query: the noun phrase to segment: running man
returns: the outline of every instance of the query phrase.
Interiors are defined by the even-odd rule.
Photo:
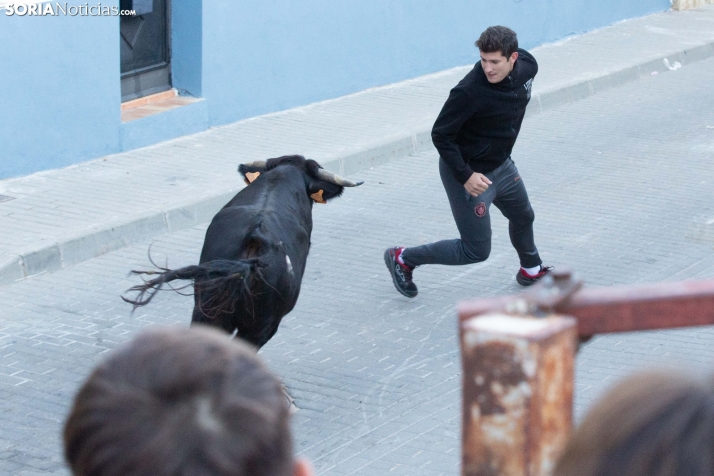
[[[502,26],[493,26],[485,30],[476,43],[482,59],[451,91],[433,127],[432,140],[440,155],[439,171],[461,239],[446,240],[411,248],[398,247],[387,249],[383,256],[398,291],[408,297],[416,297],[418,290],[412,279],[413,268],[426,264],[461,265],[482,262],[488,258],[491,248],[490,204],[494,204],[509,221],[509,233],[512,244],[518,253],[521,267],[516,275],[517,282],[524,286],[532,285],[549,272],[551,268],[543,266],[534,242],[533,224],[534,214],[523,181],[510,155],[518,135],[531,94],[532,82],[538,70],[537,62],[531,54],[518,47],[517,34],[512,30]]]

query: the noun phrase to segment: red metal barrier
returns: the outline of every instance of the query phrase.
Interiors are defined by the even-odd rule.
[[[663,283],[607,288],[580,289],[581,285],[569,272],[559,272],[520,295],[465,302],[458,305],[463,368],[463,440],[462,474],[466,476],[548,476],[571,430],[574,357],[578,335],[582,341],[596,334],[714,324],[714,281]]]

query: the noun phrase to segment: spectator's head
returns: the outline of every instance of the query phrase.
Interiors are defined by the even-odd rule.
[[[501,81],[511,72],[518,57],[518,42],[516,33],[512,30],[503,26],[491,26],[484,31],[476,42],[481,58],[481,65],[489,82],[493,83],[497,83]]]
[[[64,430],[65,456],[75,476],[174,476],[181,475],[242,476],[306,476],[310,471],[308,464],[293,457],[288,407],[280,383],[257,358],[254,349],[215,330],[195,327],[191,329],[157,329],[144,332],[113,354],[96,368],[78,392]]]
[[[618,385],[596,404],[573,435],[557,465],[553,476],[710,476],[714,474],[714,380],[695,380],[678,373],[649,372],[626,380]]]

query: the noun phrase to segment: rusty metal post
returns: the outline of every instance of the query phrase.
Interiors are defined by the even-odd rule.
[[[565,445],[572,423],[572,406],[577,327],[575,319],[556,315],[539,318],[509,315],[504,313],[468,314],[461,312],[460,329],[463,369],[463,449],[462,476],[545,476],[551,473],[556,459]]]

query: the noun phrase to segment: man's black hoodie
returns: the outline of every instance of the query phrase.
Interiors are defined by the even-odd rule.
[[[446,162],[460,183],[464,184],[474,172],[484,173],[494,170],[509,157],[518,135],[527,105],[530,99],[532,82],[538,70],[537,62],[531,54],[522,49],[518,49],[518,57],[510,74],[501,82],[493,84],[489,83],[480,62],[452,89],[433,127],[432,140],[440,155]]]

